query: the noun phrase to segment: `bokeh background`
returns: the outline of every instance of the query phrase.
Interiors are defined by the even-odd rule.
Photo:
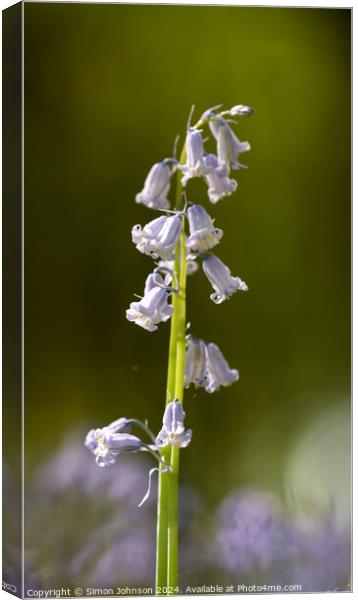
[[[195,102],[198,117],[208,107],[223,102],[228,107],[241,103],[255,107],[254,117],[241,119],[236,132],[253,147],[242,159],[250,169],[238,172],[238,193],[214,206],[208,204],[204,182],[190,181],[188,199],[205,204],[225,233],[217,253],[251,288],[217,307],[209,300],[210,286],[200,271],[189,280],[188,316],[193,333],[219,344],[231,366],[240,369],[240,382],[211,396],[191,388],[186,393],[187,426],[195,430],[191,446],[181,453],[181,585],[258,583],[301,584],[304,591],[350,588],[350,466],[350,10],[318,9],[62,4],[25,4],[25,409],[27,586],[78,585],[153,585],[155,496],[144,510],[134,508],[146,489],[148,459],[133,455],[111,469],[99,470],[82,444],[87,428],[104,425],[121,415],[148,419],[154,430],[159,430],[164,403],[169,324],[150,334],[126,321],[125,312],[135,293],[140,294],[152,261],[138,253],[129,238],[132,224],[146,222],[156,215],[133,201],[153,163],[171,154],[175,135],[183,134],[190,107]]]

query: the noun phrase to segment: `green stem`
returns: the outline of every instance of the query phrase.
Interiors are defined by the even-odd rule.
[[[168,494],[169,472],[164,472],[161,466],[158,483],[157,526],[156,570],[156,593],[159,594],[167,593],[167,576],[168,562],[167,558],[168,546]],[[166,392],[166,404],[174,400],[175,390],[176,361],[177,345],[178,313],[176,309],[177,299],[177,294],[173,294],[172,298],[173,312],[171,323],[168,363],[167,385]],[[161,450],[161,455],[166,463],[170,464],[170,447],[166,447]],[[176,278],[178,273],[175,267]],[[175,266],[177,265],[177,261],[175,261]]]
[[[164,590],[167,584],[167,539],[168,535],[167,531],[168,527],[168,472],[163,472],[163,468],[161,465],[159,475],[157,509],[157,537],[156,560],[156,594],[166,593]],[[170,463],[170,449],[166,447],[161,450],[161,456],[166,463]]]
[[[170,464],[171,468],[168,480],[168,589],[171,594],[176,593],[176,589],[178,585],[178,495],[179,473],[179,447],[173,446],[171,450]],[[179,275],[179,292],[177,296],[177,333],[176,356],[175,393],[175,398],[183,403],[184,388],[185,356],[186,316],[186,250],[184,224],[183,225],[179,245],[179,258],[180,262]]]
[[[164,471],[162,466],[160,469],[158,483],[157,518],[157,536],[156,559],[156,593],[161,594],[166,593],[167,583],[167,556],[168,534],[168,479],[169,473]],[[176,347],[176,317],[174,311],[171,322],[171,330],[169,347],[168,368],[166,398],[166,404],[173,399],[175,388]],[[164,447],[160,454],[166,463],[170,464],[170,447]],[[173,306],[175,301],[175,295],[173,295]]]
[[[141,428],[148,436],[154,444],[156,443],[156,439],[154,435],[147,425],[141,421],[137,419],[133,418],[129,419],[128,418],[128,423],[131,424],[135,425]]]
[[[156,594],[164,594],[175,593],[178,577],[178,498],[179,448],[162,448],[161,454],[163,458],[172,467],[170,472],[163,472],[162,466],[159,474],[158,493],[157,526],[156,581]],[[184,232],[185,217],[181,217],[183,221],[181,236],[177,248],[174,269],[179,291],[172,296],[173,314],[171,320],[166,398],[166,405],[177,397],[182,403],[184,384],[186,315],[185,317],[186,261],[185,230]],[[177,174],[176,199],[176,208],[180,210],[182,189],[181,180],[181,173],[178,169]],[[180,160],[181,163],[185,162],[185,149],[183,149]]]

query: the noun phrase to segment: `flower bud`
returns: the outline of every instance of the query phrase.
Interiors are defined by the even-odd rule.
[[[254,113],[254,109],[248,106],[241,104],[240,105],[236,105],[230,109],[229,114],[232,116],[243,116],[243,117],[252,115]]]

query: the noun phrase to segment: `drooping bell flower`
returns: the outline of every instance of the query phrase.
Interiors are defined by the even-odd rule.
[[[219,163],[225,163],[230,169],[230,165],[234,169],[247,168],[246,165],[239,163],[237,159],[238,155],[251,149],[250,143],[246,141],[242,142],[236,136],[229,124],[224,118],[219,117],[209,121],[209,126],[213,134],[217,141],[217,152]]]
[[[126,319],[151,332],[156,331],[159,323],[167,321],[171,316],[173,312],[173,307],[168,304],[168,293],[165,287],[153,286],[140,301],[132,302],[129,309],[126,310]]]
[[[186,244],[188,251],[194,255],[200,254],[207,251],[219,243],[220,239],[222,238],[223,232],[221,229],[214,227],[214,222],[205,209],[205,208],[200,205],[194,205],[189,207],[187,214],[189,225],[190,234]]]
[[[191,383],[198,387],[205,387],[206,381],[206,358],[205,343],[201,340],[189,334],[186,339],[186,357],[184,383],[185,387],[189,387]]]
[[[181,213],[177,213],[171,216],[161,216],[146,224],[142,229],[141,225],[135,225],[132,229],[132,240],[136,247],[140,252],[148,255],[157,260],[159,257],[169,261],[174,259],[174,251],[179,239],[181,228]]]
[[[156,209],[166,209],[170,206],[168,198],[168,194],[170,185],[170,180],[172,172],[166,161],[162,161],[154,164],[149,173],[145,181],[144,186],[142,191],[136,195],[136,202],[143,204],[149,208]]]
[[[163,418],[163,426],[156,439],[156,443],[159,449],[160,448],[167,445],[183,448],[188,446],[192,437],[192,430],[185,430],[184,424],[185,414],[182,404],[177,399],[166,406]]]
[[[228,386],[235,382],[239,379],[239,374],[238,370],[230,368],[218,346],[212,343],[208,343],[205,348],[206,354],[206,373],[207,381],[205,386],[206,392],[213,393],[221,386]]]
[[[219,258],[212,254],[203,257],[203,269],[205,274],[209,280],[215,291],[210,297],[213,302],[217,304],[220,304],[238,290],[247,291],[248,287],[246,283],[238,277],[233,277],[230,270]]]
[[[210,154],[205,156],[205,162],[210,168],[205,178],[208,185],[208,195],[210,202],[214,204],[224,197],[233,194],[236,190],[238,185],[236,179],[229,179],[229,169],[226,163],[219,164],[218,159],[215,154]]]
[[[196,177],[200,177],[206,174],[208,169],[204,161],[204,143],[200,131],[194,128],[189,128],[187,134],[185,143],[186,155],[186,164],[178,166],[183,173],[182,184],[185,187],[189,179]]]
[[[87,434],[85,441],[85,445],[93,453],[96,458],[96,463],[102,467],[108,466],[115,463],[118,456],[123,453],[136,452],[140,450],[142,446],[142,441],[137,437],[128,433],[114,433],[110,427],[103,427],[105,428],[93,429]]]

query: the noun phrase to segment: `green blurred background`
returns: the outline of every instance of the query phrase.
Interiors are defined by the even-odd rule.
[[[188,281],[188,315],[193,333],[219,344],[231,366],[240,370],[240,382],[211,396],[191,388],[186,393],[187,426],[195,430],[191,446],[182,454],[181,481],[195,485],[213,507],[232,489],[248,484],[283,493],[295,449],[310,427],[328,413],[343,414],[349,431],[350,364],[350,10],[225,7],[45,4],[25,3],[25,449],[28,474],[74,427],[101,426],[122,415],[148,419],[155,431],[160,428],[165,392],[169,324],[150,334],[126,321],[125,312],[135,293],[142,294],[144,280],[153,263],[137,252],[129,237],[132,224],[149,222],[156,214],[133,202],[152,164],[170,154],[176,134],[183,134],[190,107],[195,102],[197,117],[206,109],[221,102],[228,108],[240,102],[255,107],[254,117],[241,120],[236,130],[241,140],[249,140],[253,149],[242,158],[250,169],[234,173],[240,183],[236,194],[214,206],[208,204],[204,182],[190,181],[188,199],[204,204],[225,234],[216,252],[251,288],[217,307],[209,299],[210,285],[200,271]],[[305,483],[308,495],[322,485],[317,474],[328,473],[335,482],[342,469],[349,472],[349,448],[334,472],[319,437],[305,464],[312,466],[313,455],[318,468]]]

